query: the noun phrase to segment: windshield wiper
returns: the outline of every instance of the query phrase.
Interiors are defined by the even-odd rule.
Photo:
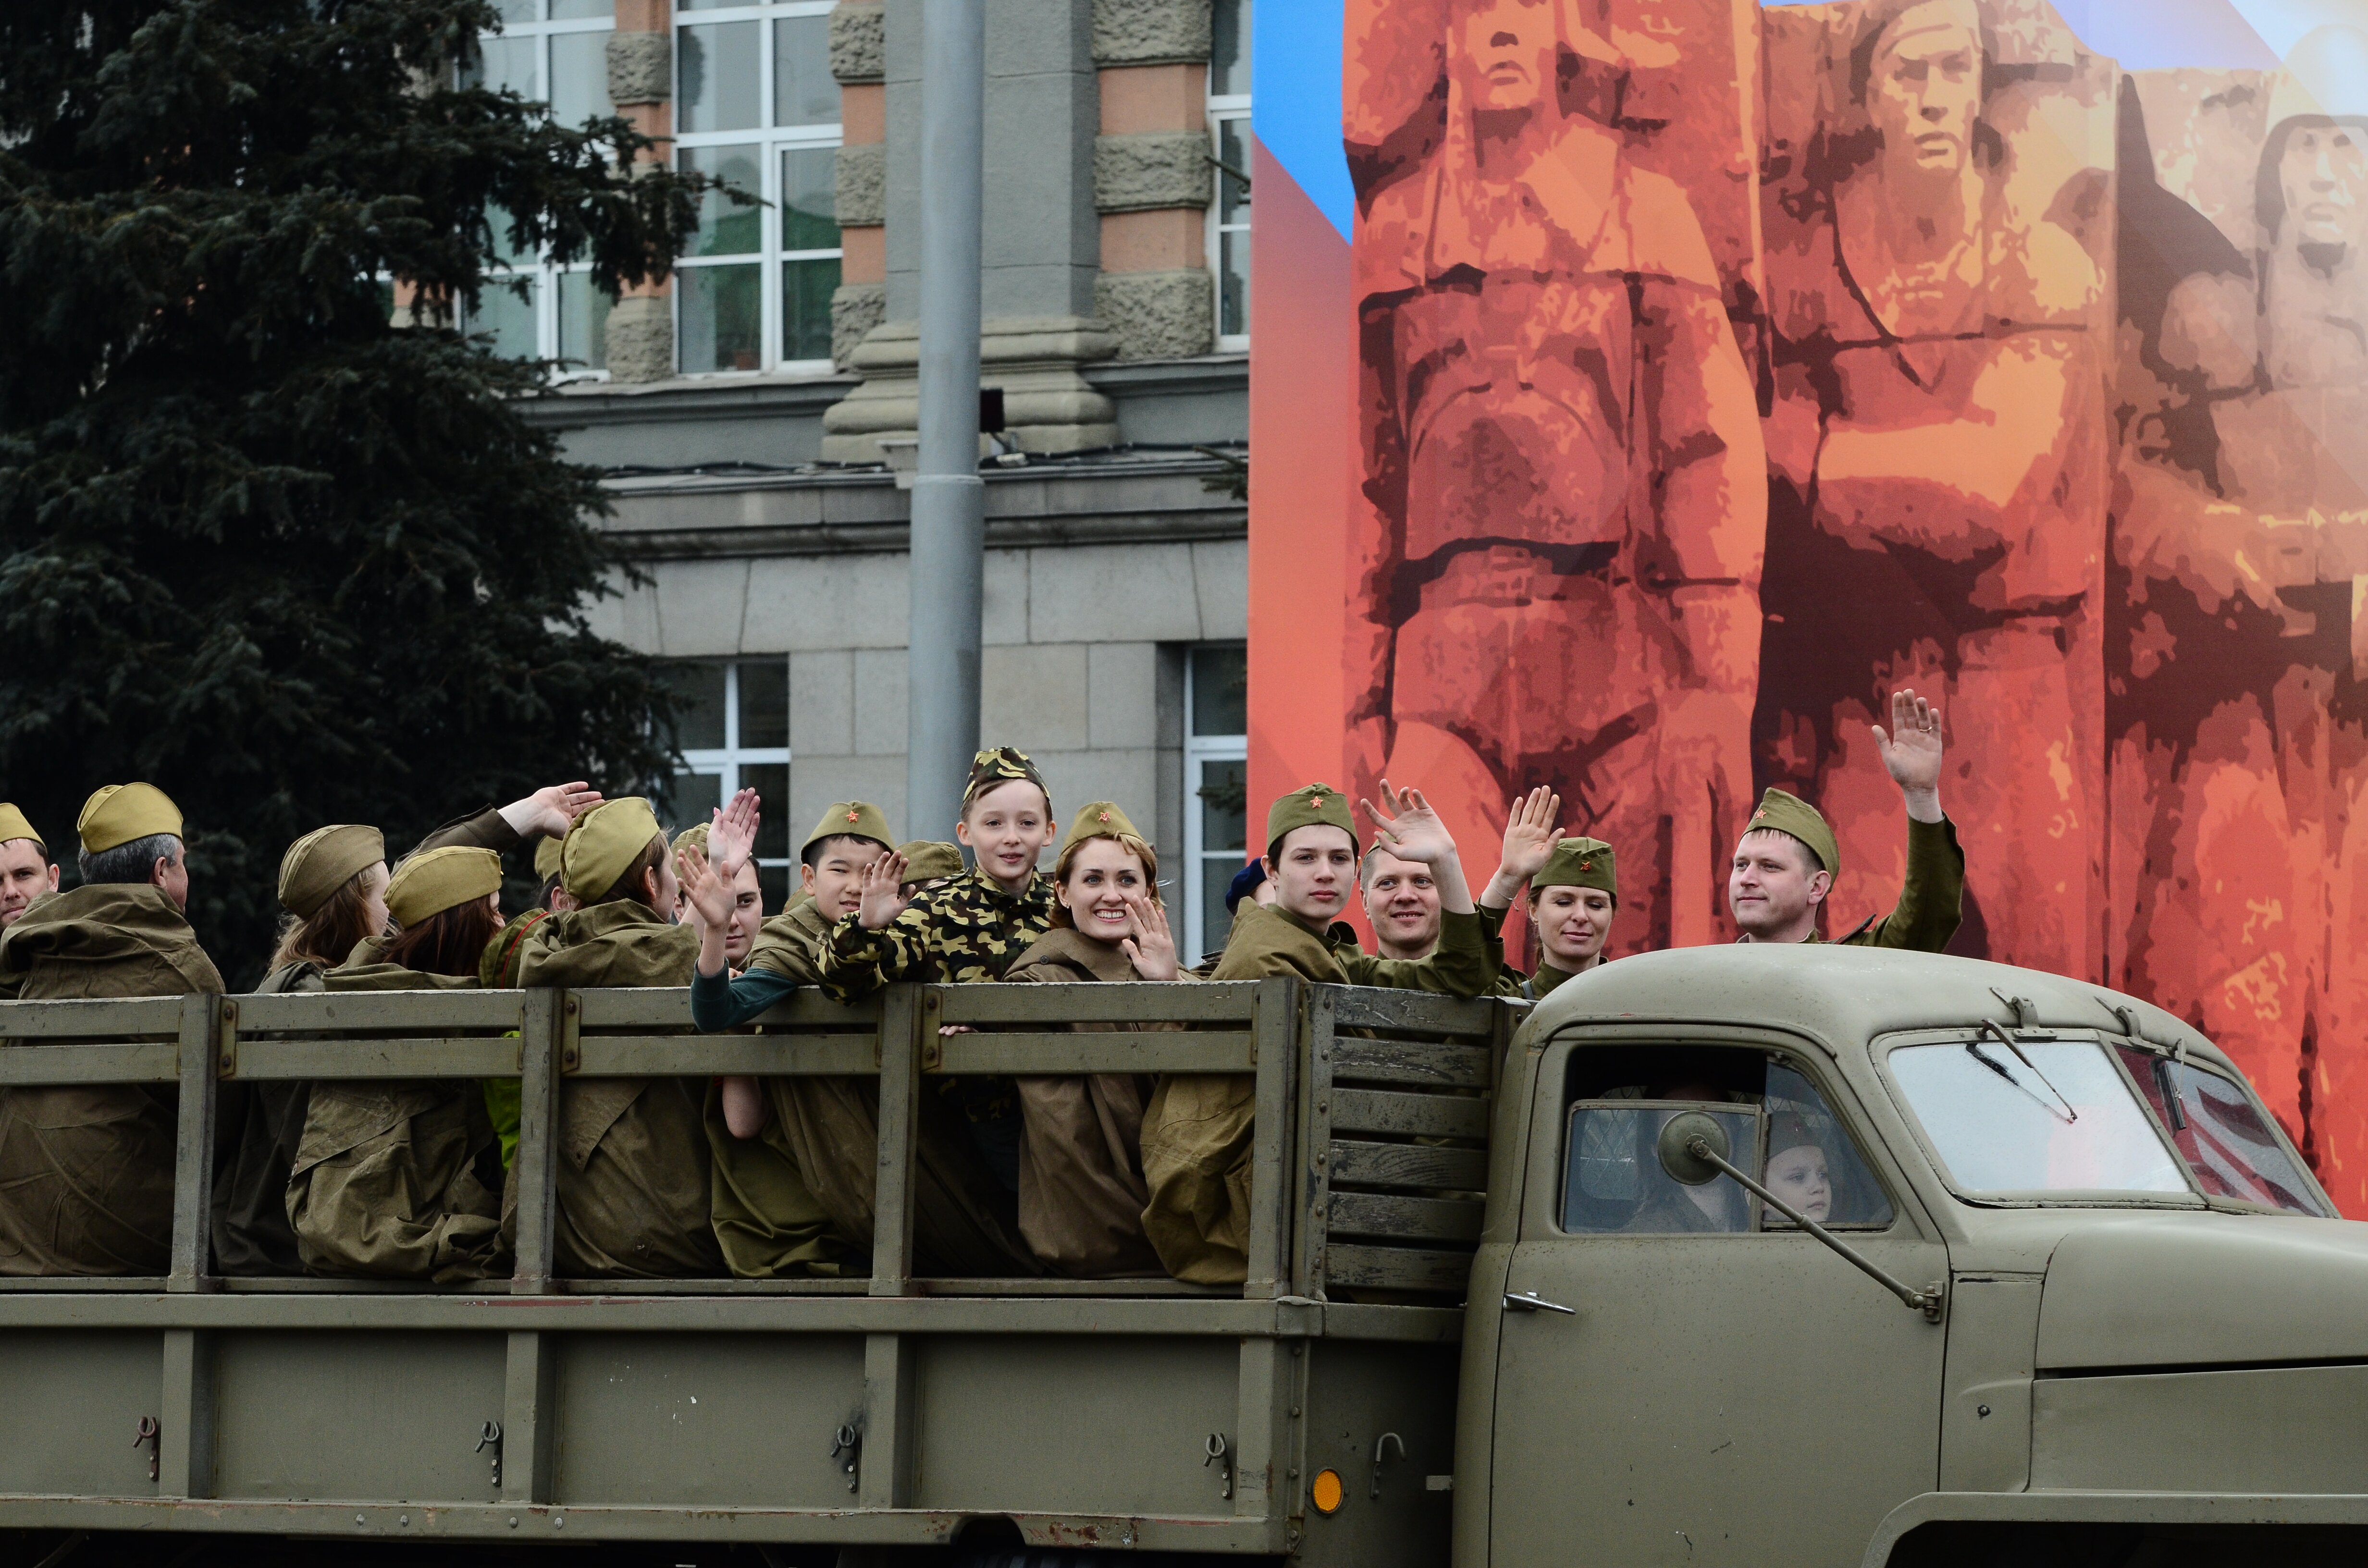
[[[2068,1124],[2078,1122],[2078,1112],[2008,1034],[1994,1022],[1985,1019],[1978,1024],[1978,1029],[1993,1036],[2011,1052],[2055,1097],[2057,1105],[2053,1105],[2016,1076],[2011,1070],[1982,1050],[1977,1040],[1968,1040],[1966,1050],[1975,1060],[2041,1104],[2052,1115],[2058,1116]]]

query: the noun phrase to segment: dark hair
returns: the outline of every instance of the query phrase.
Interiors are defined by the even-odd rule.
[[[537,905],[547,910],[551,907],[551,901],[553,893],[563,886],[563,880],[559,875],[555,874],[543,881],[538,893]]]
[[[800,858],[803,865],[809,869],[817,869],[819,858],[834,842],[846,841],[875,846],[883,850],[892,852],[894,847],[868,835],[853,834],[829,834],[818,837],[809,842],[802,851]]]
[[[384,924],[373,927],[370,920],[365,885],[377,867],[367,868],[340,885],[311,916],[300,917],[290,914],[281,922],[277,947],[268,966],[274,971],[293,962],[309,961],[331,967],[343,963],[357,945],[367,938],[384,935]]]
[[[77,863],[82,881],[86,884],[150,882],[157,860],[178,866],[185,851],[181,838],[172,834],[154,834],[138,838],[102,851],[77,850]]]
[[[478,976],[484,949],[503,927],[501,920],[482,896],[441,911],[401,931],[384,947],[381,960],[418,972],[459,976]]]
[[[649,904],[650,901],[644,886],[644,877],[658,869],[668,851],[667,839],[661,834],[653,838],[648,846],[616,881],[597,898],[586,902],[595,904],[629,899]]]
[[[1873,62],[1884,36],[1906,12],[1935,0],[1875,0],[1860,13],[1847,61],[1846,108],[1842,122],[1822,126],[1814,135],[1804,160],[1804,171],[1813,185],[1837,185],[1874,158],[1881,147],[1881,134],[1864,112],[1873,77]],[[1977,13],[1976,29],[1981,68],[1979,97],[1986,101],[1998,83],[1996,36],[1987,17]],[[1977,109],[1969,151],[1978,161],[1994,165],[2004,156],[2004,142]]]
[[[2276,240],[2286,210],[2279,166],[2293,135],[2304,130],[2340,128],[2368,129],[2368,117],[2351,116],[2296,115],[2279,122],[2265,141],[2255,180],[2255,216],[2265,243]]]

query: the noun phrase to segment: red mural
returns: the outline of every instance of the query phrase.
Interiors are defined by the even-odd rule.
[[[1352,777],[1418,781],[1473,842],[1492,840],[1509,800],[1538,781],[1562,791],[1568,828],[1614,842],[1623,864],[1619,951],[1726,938],[1723,862],[1756,790],[1778,783],[1819,803],[1837,829],[1846,869],[1827,916],[1843,926],[1888,906],[1903,870],[1902,809],[1868,731],[1899,685],[1935,696],[1949,726],[1945,801],[1968,852],[1967,917],[1954,950],[2094,978],[2151,997],[2201,1026],[2243,1063],[2349,1212],[2368,1212],[2368,969],[2352,905],[2368,848],[2368,37],[2323,28],[2279,72],[2129,72],[2089,52],[2043,0],[1870,0],[1763,10],[1751,0],[1349,0],[1343,133],[1359,201],[1352,246],[1360,472],[1350,523],[1345,697]]]

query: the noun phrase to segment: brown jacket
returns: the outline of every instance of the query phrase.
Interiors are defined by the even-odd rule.
[[[1141,1133],[1144,1109],[1155,1089],[1147,1074],[1106,1074],[1085,1075],[1024,1076],[1015,1079],[1024,1128],[1018,1216],[1020,1231],[1037,1257],[1058,1275],[1084,1278],[1158,1277],[1167,1273],[1144,1228],[1143,1213],[1150,1196],[1142,1170]],[[1123,950],[1087,939],[1068,926],[1056,926],[1020,955],[1003,977],[1007,983],[1143,982]],[[1104,1031],[1123,1026],[1076,1022],[1074,1031]]]
[[[0,1088],[0,1276],[163,1275],[168,1265],[172,1226],[177,1090],[161,1085]],[[0,996],[28,1000],[178,995],[222,992],[223,983],[180,911],[161,890],[147,884],[90,884],[40,899],[0,938]]]

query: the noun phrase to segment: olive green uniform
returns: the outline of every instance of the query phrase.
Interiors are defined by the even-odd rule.
[[[889,926],[871,932],[852,915],[826,926],[811,903],[777,919],[798,922],[800,959],[827,995],[845,1004],[900,981],[967,983],[996,981],[1050,925],[1052,885],[1041,873],[1017,896],[974,869],[917,895]],[[1040,1274],[1043,1270],[1018,1231],[1019,1117],[1009,1079],[940,1079],[920,1103],[914,1210],[916,1267],[928,1273],[981,1277]],[[876,1187],[877,1085],[869,1080],[772,1080],[771,1103],[814,1195],[843,1232],[870,1250]],[[782,967],[790,949],[761,938],[751,953],[751,970]]]
[[[1019,1227],[1034,1255],[1056,1275],[1082,1278],[1157,1277],[1166,1271],[1145,1232],[1143,1214],[1151,1199],[1142,1167],[1142,1124],[1155,1085],[1146,1074],[1102,1074],[1023,1076],[1015,1079],[1024,1132],[1019,1198]],[[1122,949],[1088,939],[1068,926],[1054,926],[1020,955],[1003,977],[1006,982],[1066,983],[1144,981]],[[1104,1023],[1072,1023],[1072,1031],[1109,1031],[1129,1027]]]
[[[1945,818],[1936,824],[1909,820],[1907,864],[1899,900],[1891,912],[1878,919],[1872,918],[1839,939],[1839,943],[1938,953],[1943,951],[1961,923],[1965,859],[1952,821]],[[1813,932],[1807,941],[1824,939]]]
[[[1151,1193],[1144,1221],[1159,1257],[1176,1278],[1199,1283],[1233,1284],[1247,1278],[1251,1149],[1256,1079],[1252,1074],[1174,1074],[1162,1079],[1145,1113],[1142,1137],[1143,1165]],[[1420,990],[1469,998],[1488,992],[1497,967],[1475,914],[1443,914],[1440,949],[1420,961],[1382,960],[1317,930],[1279,907],[1243,903],[1229,934],[1223,959],[1211,979],[1222,982],[1294,974],[1315,983]]]
[[[710,1222],[708,1143],[701,1129],[698,1086],[677,1078],[567,1079],[561,1085],[553,1267],[571,1278],[708,1278],[723,1273],[723,1258]],[[554,916],[533,928],[520,960],[518,980],[523,987],[687,986],[695,969],[700,937],[693,927],[672,925],[635,900],[619,899]]]
[[[286,1212],[306,1269],[314,1274],[347,1278],[427,1279],[446,1283],[482,1279],[504,1271],[498,1144],[475,1080],[399,1080],[315,1083],[285,1197]],[[347,964],[321,976],[321,987],[331,992],[472,989],[474,980],[419,972],[379,960],[376,939],[362,943]]]
[[[0,1087],[0,1276],[161,1276],[168,1266],[172,1227],[177,1091],[166,1085],[112,1085]],[[39,899],[0,937],[0,998],[29,1000],[184,995],[223,991],[223,982],[178,907],[154,885],[117,883],[83,886]]]

